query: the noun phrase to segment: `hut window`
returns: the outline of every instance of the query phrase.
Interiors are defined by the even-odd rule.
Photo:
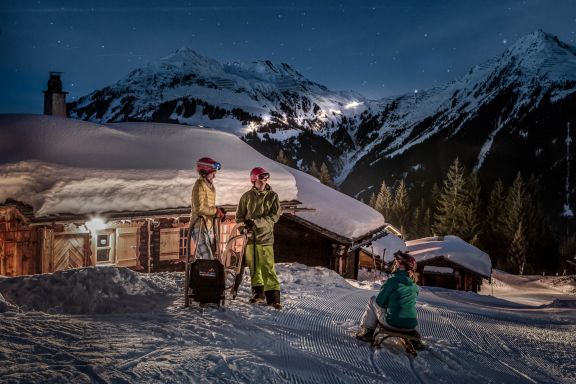
[[[113,236],[114,232],[110,230],[105,231],[98,231],[96,234],[96,263],[109,263],[113,262]]]

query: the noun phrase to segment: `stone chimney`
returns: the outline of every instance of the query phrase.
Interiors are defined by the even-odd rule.
[[[62,92],[62,82],[60,78],[61,72],[50,72],[50,77],[48,82],[48,86],[47,90],[43,91],[44,95],[44,114],[47,115],[62,116],[66,117],[66,94],[69,92]]]

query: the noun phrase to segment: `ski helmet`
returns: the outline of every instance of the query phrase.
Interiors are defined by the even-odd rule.
[[[251,170],[250,175],[250,180],[253,184],[258,180],[267,180],[270,176],[270,175],[264,168],[260,167],[256,167]]]
[[[221,169],[221,164],[213,159],[207,157],[203,157],[196,162],[196,167],[198,172],[201,176],[205,176],[211,173]]]
[[[416,270],[417,264],[417,263],[413,256],[412,256],[405,252],[401,251],[397,251],[394,255],[395,260],[396,260],[402,265],[403,265],[405,270],[408,271],[412,271]]]

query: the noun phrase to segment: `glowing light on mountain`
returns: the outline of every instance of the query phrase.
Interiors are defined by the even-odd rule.
[[[350,103],[346,105],[345,104],[345,109],[350,109],[355,108],[359,106],[364,103],[355,101]]]

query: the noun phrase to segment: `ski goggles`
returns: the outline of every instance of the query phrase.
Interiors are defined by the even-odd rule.
[[[217,171],[221,169],[221,163],[217,162],[213,162],[215,163],[212,163],[212,168],[216,170]]]
[[[258,179],[262,181],[265,181],[269,179],[270,178],[270,174],[268,173],[260,173],[262,174],[258,175]]]

